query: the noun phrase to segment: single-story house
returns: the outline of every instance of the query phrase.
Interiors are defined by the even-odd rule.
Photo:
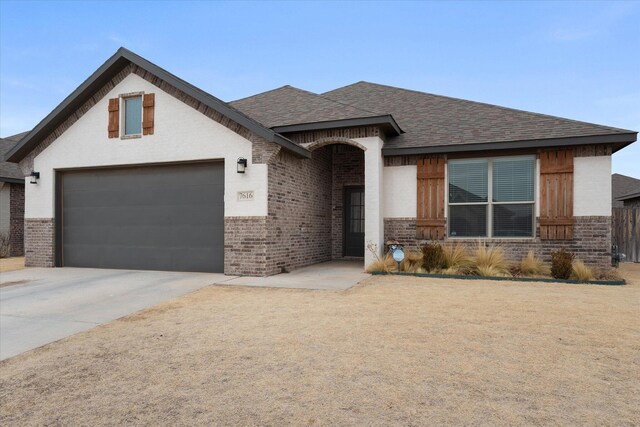
[[[617,200],[623,203],[623,207],[640,207],[640,191],[624,195],[621,196],[617,198]]]
[[[35,185],[26,185],[25,240],[27,265],[174,270],[223,272],[232,275],[269,275],[332,259],[362,259],[365,264],[374,258],[368,246],[381,253],[387,240],[395,239],[412,248],[429,239],[467,243],[494,242],[506,247],[508,257],[519,258],[532,248],[548,259],[551,250],[566,246],[589,264],[608,265],[610,261],[611,227],[611,154],[637,140],[637,132],[366,82],[360,82],[319,94],[288,86],[226,103],[122,47],[32,130],[7,155]]]
[[[24,208],[25,204],[24,189],[24,176],[17,164],[3,161],[5,154],[11,150],[27,132],[0,139],[0,234],[3,240],[7,239],[9,245],[8,256],[22,256],[24,253]]]
[[[628,206],[640,206],[640,180],[632,177],[616,173],[612,175],[612,207],[616,208]]]

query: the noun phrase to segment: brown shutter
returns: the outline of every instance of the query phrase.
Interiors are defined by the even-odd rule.
[[[119,98],[113,98],[109,99],[108,110],[108,138],[119,138]]]
[[[445,174],[445,161],[444,156],[431,156],[417,160],[417,239],[424,239],[439,240],[444,239],[445,233],[445,200],[444,196]]]
[[[148,94],[144,94],[143,101],[143,120],[142,125],[143,131],[143,135],[154,135],[154,113],[155,93],[150,93]]]
[[[559,149],[540,151],[540,239],[545,240],[573,240],[573,149]]]

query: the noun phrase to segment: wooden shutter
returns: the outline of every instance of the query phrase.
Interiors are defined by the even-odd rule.
[[[444,239],[445,233],[445,200],[444,196],[445,192],[445,161],[444,156],[431,156],[417,160],[417,238],[422,239],[439,240]]]
[[[573,240],[573,149],[559,149],[540,151],[540,239],[545,240]]]
[[[150,93],[148,94],[144,94],[143,101],[143,120],[142,125],[143,131],[143,135],[154,135],[154,115],[155,93]]]
[[[108,110],[108,138],[119,138],[119,98],[113,98],[109,99]]]

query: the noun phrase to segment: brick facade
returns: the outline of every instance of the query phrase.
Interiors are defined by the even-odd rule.
[[[533,250],[546,262],[550,262],[551,252],[564,247],[575,254],[577,258],[592,266],[603,268],[609,267],[611,263],[611,216],[582,216],[575,217],[574,230],[574,239],[570,241],[563,241],[539,240],[539,226],[536,232],[537,237],[533,239],[445,239],[445,243],[461,243],[472,249],[480,242],[487,244],[495,244],[503,248],[508,259],[512,261],[518,261],[524,257],[529,250]],[[385,218],[384,223],[385,240],[397,240],[409,248],[415,250],[425,243],[416,239],[416,218]]]
[[[224,244],[225,251],[224,270],[225,274],[232,275],[262,276],[267,275],[266,261],[267,241],[267,217],[225,217],[224,222],[225,229]]]
[[[46,218],[44,219],[24,219],[25,260],[25,266],[32,267],[54,267],[54,220]]]
[[[11,183],[10,186],[10,226],[9,230],[10,240],[10,256],[14,257],[24,255],[24,222],[25,200],[25,191],[24,184],[19,184]]]
[[[330,146],[313,152],[311,159],[299,159],[283,151],[278,156],[269,166],[268,199],[268,235],[267,266],[268,274],[274,274],[312,264],[331,260],[331,216],[332,182],[331,177],[332,159]]]

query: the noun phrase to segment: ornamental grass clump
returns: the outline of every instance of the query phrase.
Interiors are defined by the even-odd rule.
[[[400,271],[410,273],[420,273],[424,271],[422,264],[423,264],[423,260],[422,253],[415,251],[407,250],[405,253],[405,258],[400,264]]]
[[[443,268],[444,266],[444,260],[443,249],[441,245],[436,242],[432,242],[424,245],[422,248],[423,267],[426,272],[433,272]]]
[[[397,270],[397,264],[389,253],[381,258],[378,254],[378,245],[372,242],[367,242],[367,250],[374,256],[375,260],[365,268],[365,273],[388,273],[392,271]]]
[[[526,257],[521,260],[519,266],[519,272],[523,275],[529,275],[527,276],[548,274],[548,268],[546,267],[541,259],[537,257],[534,251],[529,251]]]
[[[504,256],[504,250],[499,247],[491,245],[487,247],[483,244],[479,244],[475,252],[473,260],[473,272],[477,275],[485,277],[496,276],[504,276],[508,274],[509,266]]]
[[[445,271],[449,270],[458,272],[457,274],[463,273],[473,265],[473,261],[469,255],[464,245],[457,243],[458,244],[445,246],[443,249],[443,262]]]
[[[569,279],[572,273],[573,269],[573,263],[574,255],[570,252],[563,248],[560,249],[551,253],[551,274],[553,278],[560,279]]]
[[[572,269],[571,278],[575,280],[586,281],[593,280],[594,276],[593,271],[580,260],[576,260],[572,265]]]

